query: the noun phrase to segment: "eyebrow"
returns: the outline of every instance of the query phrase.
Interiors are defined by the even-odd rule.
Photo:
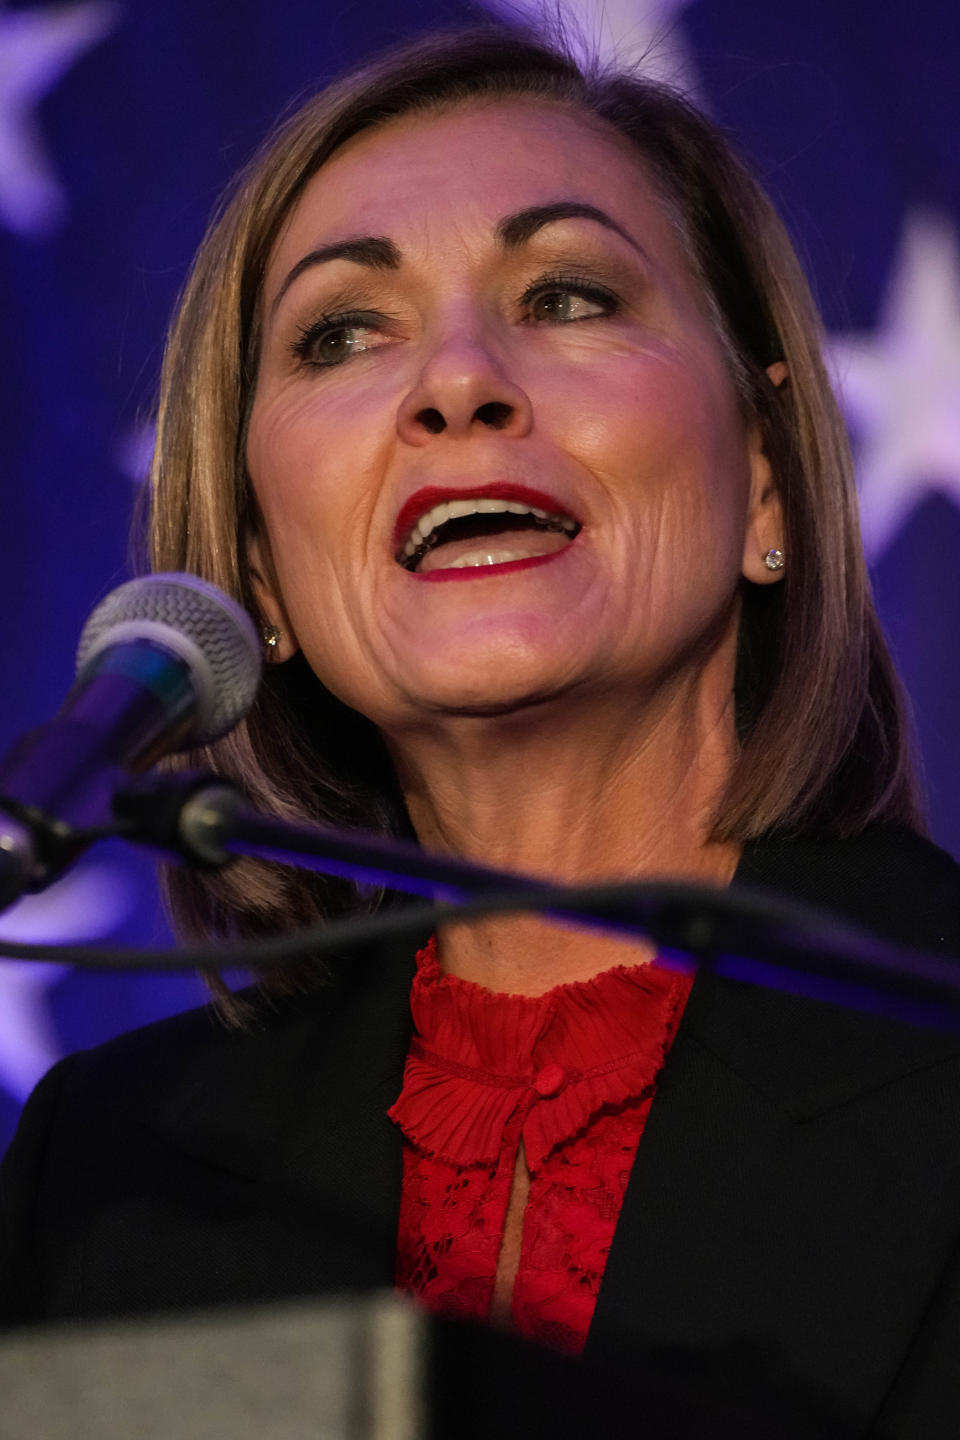
[[[525,246],[543,227],[567,219],[589,219],[617,234],[646,259],[645,252],[635,239],[605,211],[590,204],[574,201],[559,201],[548,204],[528,207],[503,218],[496,226],[495,236],[504,249],[513,250]],[[373,270],[397,270],[402,262],[401,250],[389,237],[363,236],[348,239],[316,248],[302,257],[288,273],[271,306],[271,313],[275,312],[290,286],[307,269],[337,260],[347,260]]]
[[[271,307],[271,312],[275,312],[286,292],[301,273],[314,266],[338,260],[347,260],[375,270],[393,270],[400,267],[402,257],[398,246],[387,237],[366,236],[349,239],[320,247],[303,256],[288,273]]]
[[[562,220],[579,218],[591,220],[616,233],[643,256],[642,246],[616,221],[603,210],[590,204],[574,201],[558,201],[550,204],[529,207],[504,218],[499,223],[496,230],[497,238],[505,248],[514,249],[523,246],[541,229],[548,225]]]

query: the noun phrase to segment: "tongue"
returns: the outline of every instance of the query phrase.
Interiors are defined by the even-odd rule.
[[[555,553],[570,543],[571,537],[564,533],[531,528],[447,541],[439,544],[428,552],[417,568],[420,574],[451,567],[457,562],[465,568],[470,565],[487,565]]]

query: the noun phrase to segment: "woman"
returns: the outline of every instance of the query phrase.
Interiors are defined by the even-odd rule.
[[[260,620],[271,666],[254,716],[204,757],[276,812],[414,833],[426,847],[564,880],[664,875],[767,886],[828,906],[907,944],[960,949],[958,868],[921,838],[901,702],[867,590],[844,437],[821,362],[816,314],[782,226],[715,128],[673,95],[636,78],[582,75],[568,58],[530,40],[494,31],[418,43],[309,100],[254,160],[202,247],[167,348],[154,475],[153,565],[198,572],[244,600]],[[279,997],[220,1002],[238,1026],[216,1030],[205,1013],[176,1019],[61,1064],[35,1093],[4,1173],[11,1318],[61,1318],[389,1284],[394,1278],[442,1311],[491,1319],[571,1352],[641,1355],[655,1345],[761,1354],[765,1380],[820,1398],[859,1432],[930,1418],[949,1403],[959,1291],[948,1266],[958,1230],[957,1045],[952,1038],[701,976],[694,985],[656,964],[651,947],[514,918],[446,928],[419,953],[379,951]],[[193,932],[260,933],[358,904],[343,888],[247,861],[221,876],[173,875],[174,909]]]

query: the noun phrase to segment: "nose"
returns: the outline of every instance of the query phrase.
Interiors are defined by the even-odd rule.
[[[430,437],[445,433],[452,438],[490,430],[516,436],[527,434],[532,426],[532,410],[527,393],[506,374],[502,362],[482,337],[454,331],[435,346],[422,368],[413,387],[399,407],[397,421],[399,435],[410,444],[423,445]]]

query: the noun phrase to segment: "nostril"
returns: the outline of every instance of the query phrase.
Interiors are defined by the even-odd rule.
[[[475,413],[475,418],[479,419],[483,424],[495,429],[503,429],[509,422],[513,413],[513,408],[508,404],[501,402],[490,402],[478,407]]]
[[[429,407],[420,411],[417,416],[418,421],[432,434],[441,433],[446,427],[446,421],[437,408]]]

